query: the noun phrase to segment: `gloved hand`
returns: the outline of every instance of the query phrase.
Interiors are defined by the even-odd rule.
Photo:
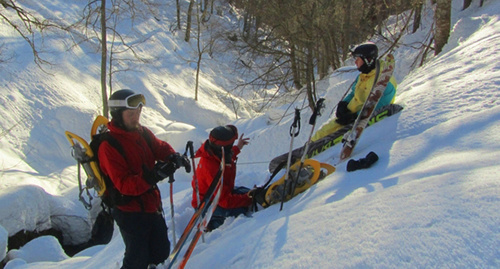
[[[348,108],[348,102],[346,101],[340,101],[337,106],[336,115],[337,119],[338,118],[344,117],[347,113],[351,113],[350,112]]]
[[[348,172],[354,171],[360,169],[365,169],[371,167],[374,163],[378,161],[379,158],[377,154],[373,152],[370,152],[366,157],[361,159],[357,160],[352,159],[348,161],[346,168]]]
[[[152,170],[147,169],[147,168],[144,164],[143,167],[143,176],[147,183],[148,182],[150,185],[154,185],[165,178],[168,177],[173,174],[176,170],[177,169],[173,163],[169,162],[162,162],[158,161],[155,165]]]
[[[354,122],[357,116],[357,114],[356,113],[352,113],[348,108],[348,102],[346,101],[340,101],[338,104],[336,112],[336,118],[337,116],[336,122],[342,125],[347,125]]]
[[[265,196],[267,189],[265,189],[261,187],[255,187],[247,193],[247,195],[260,205],[264,207],[266,207],[268,206],[265,200]]]
[[[176,153],[171,155],[168,157],[169,162],[173,163],[176,169],[183,167],[185,168],[186,173],[190,173],[191,171],[191,165],[189,160],[187,156],[185,155],[181,155],[180,153]]]

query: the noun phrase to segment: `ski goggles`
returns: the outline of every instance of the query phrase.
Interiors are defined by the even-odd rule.
[[[351,55],[355,60],[357,57],[364,58],[364,55],[357,53],[351,52]]]
[[[138,106],[144,106],[146,105],[146,101],[144,95],[140,94],[134,94],[125,98],[125,100],[109,100],[108,102],[108,106],[112,108],[119,108],[136,109],[140,107]]]

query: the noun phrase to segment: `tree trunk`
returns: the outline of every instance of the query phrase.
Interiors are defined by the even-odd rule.
[[[434,35],[435,43],[435,55],[439,54],[442,50],[444,46],[447,42],[449,37],[451,24],[451,0],[437,0],[436,8],[435,13],[435,31]]]
[[[342,51],[342,58],[345,62],[349,54],[349,46],[351,43],[351,31],[349,30],[351,26],[351,2],[353,1],[344,1],[344,7],[343,5],[344,13],[344,19],[342,35],[342,45],[341,43]]]
[[[256,43],[258,42],[258,37],[259,39],[258,32],[258,31],[261,26],[262,25],[261,20],[259,16],[256,16],[255,19],[255,28],[253,36],[253,42]]]
[[[307,89],[307,94],[309,107],[313,110],[315,105],[315,90],[313,87],[314,81],[314,72],[313,53],[312,44],[308,44],[307,52],[306,75],[307,85],[306,83]]]
[[[340,68],[340,63],[341,59],[340,58],[342,55],[338,53],[339,46],[336,39],[337,33],[338,33],[334,27],[331,27],[328,32],[330,47],[329,45],[329,50],[330,66],[331,66],[333,70],[336,70],[339,66]],[[346,56],[344,57],[348,57],[349,53],[349,49],[347,46]]]
[[[106,75],[107,53],[107,40],[106,35],[107,37],[106,18],[106,0],[102,0],[101,3],[100,13],[101,25],[101,51],[102,49],[101,56],[101,90],[103,105],[103,116],[108,117],[108,112],[109,112],[107,100],[108,99],[106,85]]]
[[[472,0],[464,0],[463,6],[463,10],[467,9],[471,4]]]
[[[478,6],[482,7],[483,5],[483,0],[480,0],[480,5]]]
[[[415,11],[413,23],[413,33],[415,33],[418,29],[420,26],[421,20],[421,16],[423,4],[420,0],[416,5],[415,7]]]
[[[200,27],[201,29],[200,15],[200,11],[198,8],[196,17],[197,19],[197,25],[198,29],[197,34],[197,51],[198,55],[196,72],[195,83],[195,101],[199,101],[198,100],[199,78],[201,66],[202,59],[203,55],[203,51],[201,43],[201,34]]]
[[[180,30],[181,28],[180,10],[180,0],[176,0],[177,16],[177,29]]]
[[[109,51],[110,55],[109,56],[108,77],[109,95],[111,95],[113,91],[112,83],[113,71],[112,73],[113,61],[113,56],[114,58],[113,51],[113,47],[111,47]]]
[[[186,28],[185,41],[188,42],[189,42],[190,38],[191,27],[192,19],[192,12],[194,4],[194,0],[190,0],[190,2],[187,13],[187,21]]]
[[[298,69],[297,65],[296,50],[295,46],[291,41],[290,48],[290,53],[291,69],[292,71],[294,84],[296,89],[300,89],[302,87],[301,83],[300,72]]]
[[[330,50],[329,50],[327,37],[324,37],[319,40],[318,39],[319,43],[317,46],[317,61],[319,78],[321,79],[325,78],[328,74],[330,60],[329,53],[330,55]]]
[[[250,29],[251,25],[250,20],[251,14],[247,11],[246,10],[243,19],[243,31],[242,36],[243,40],[248,41],[249,37]]]

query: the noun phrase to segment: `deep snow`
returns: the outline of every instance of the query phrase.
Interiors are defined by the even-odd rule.
[[[404,111],[367,129],[352,156],[357,160],[373,150],[381,159],[370,169],[347,173],[343,162],[338,164],[339,146],[317,156],[318,160],[336,165],[336,172],[284,205],[283,212],[276,206],[254,213],[252,217],[230,219],[220,228],[205,235],[205,243],[199,242],[187,266],[192,268],[500,268],[500,168],[500,105],[500,64],[498,60],[500,44],[500,1],[486,1],[481,9],[475,0],[469,9],[461,12],[462,1],[453,1],[452,34],[442,53],[415,70],[409,67],[418,53],[406,45],[396,50],[396,77],[399,83],[396,102],[404,105]],[[2,135],[0,139],[1,172],[0,191],[0,258],[12,259],[5,268],[120,268],[124,247],[117,228],[111,242],[105,246],[95,246],[69,258],[55,239],[47,236],[33,240],[19,250],[6,251],[6,237],[24,229],[55,227],[65,230],[65,242],[80,243],[88,239],[93,213],[89,214],[77,199],[76,167],[63,132],[69,130],[87,138],[91,122],[99,111],[98,55],[92,54],[88,47],[79,46],[69,54],[63,51],[59,41],[48,41],[55,52],[50,54],[57,63],[48,74],[39,70],[32,61],[28,47],[13,33],[2,26],[2,42],[17,49],[17,55],[10,64],[0,66],[2,91],[0,102]],[[204,65],[200,101],[193,101],[194,71],[178,60],[179,54],[190,55],[189,49],[181,49],[183,39],[165,30],[158,34],[148,49],[152,56],[161,56],[157,68],[119,75],[119,84],[114,88],[129,87],[144,92],[148,102],[141,121],[182,153],[188,139],[199,145],[207,136],[209,130],[217,125],[231,123],[252,140],[239,157],[237,184],[251,186],[264,183],[268,175],[267,164],[271,158],[288,150],[290,139],[288,133],[292,118],[279,119],[289,106],[276,107],[261,115],[242,109],[237,120],[222,95],[236,77],[227,64],[207,59]],[[326,122],[333,107],[358,73],[351,67],[346,67],[318,83],[318,92],[327,99],[327,106],[318,124]],[[178,238],[194,210],[190,206],[190,176],[180,170],[174,183],[175,223]],[[51,10],[62,11],[49,14],[69,21],[74,7],[61,1],[51,1]],[[432,14],[427,8],[423,30],[404,37],[402,42],[409,44],[422,38],[428,32]],[[297,147],[305,142],[311,129],[307,123],[310,113],[307,109],[302,111],[302,131],[295,141]],[[146,35],[157,29],[169,29],[154,19],[138,27]],[[171,227],[167,181],[161,187],[167,224]],[[161,19],[172,21],[166,12]]]

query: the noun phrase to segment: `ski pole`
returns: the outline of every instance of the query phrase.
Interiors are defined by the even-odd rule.
[[[314,110],[310,118],[309,123],[312,127],[307,141],[304,147],[304,151],[300,161],[301,162],[299,167],[294,178],[292,178],[292,190],[291,194],[293,195],[295,191],[297,183],[298,183],[298,179],[300,172],[303,167],[304,163],[308,150],[309,146],[314,130],[316,124],[316,120],[318,116],[321,116],[321,111],[324,107],[324,98],[320,98],[316,103]]]
[[[189,149],[189,152],[192,164],[193,178],[195,184],[196,200],[197,198],[196,204],[197,202],[197,208],[199,208],[200,204],[200,200],[201,200],[199,192],[199,186],[197,177],[196,172],[196,166],[195,166],[193,141],[188,141],[186,145],[186,149],[185,154],[186,155]],[[202,240],[203,244],[205,242],[204,235],[203,233],[202,235]]]
[[[174,212],[173,193],[173,182],[175,181],[174,178],[173,174],[172,173],[169,177],[170,189],[170,197],[171,211],[171,215],[173,234],[173,240],[175,246],[176,244],[176,234],[175,229]]]
[[[290,128],[290,137],[291,135],[290,147],[287,162],[287,167],[284,182],[284,187],[282,193],[280,209],[280,212],[283,208],[283,204],[285,199],[287,185],[288,185],[289,174],[291,163],[291,159],[293,147],[293,142],[295,137],[299,135],[300,129],[300,109],[296,108],[295,113],[294,120]]]
[[[186,151],[185,155],[186,155],[188,150],[189,150],[190,156],[192,162],[193,172],[193,179],[195,182],[195,188],[197,201],[197,207],[199,207],[200,202],[200,198],[198,180],[196,174],[196,169],[195,165],[194,154],[193,141],[188,141],[186,145]]]

